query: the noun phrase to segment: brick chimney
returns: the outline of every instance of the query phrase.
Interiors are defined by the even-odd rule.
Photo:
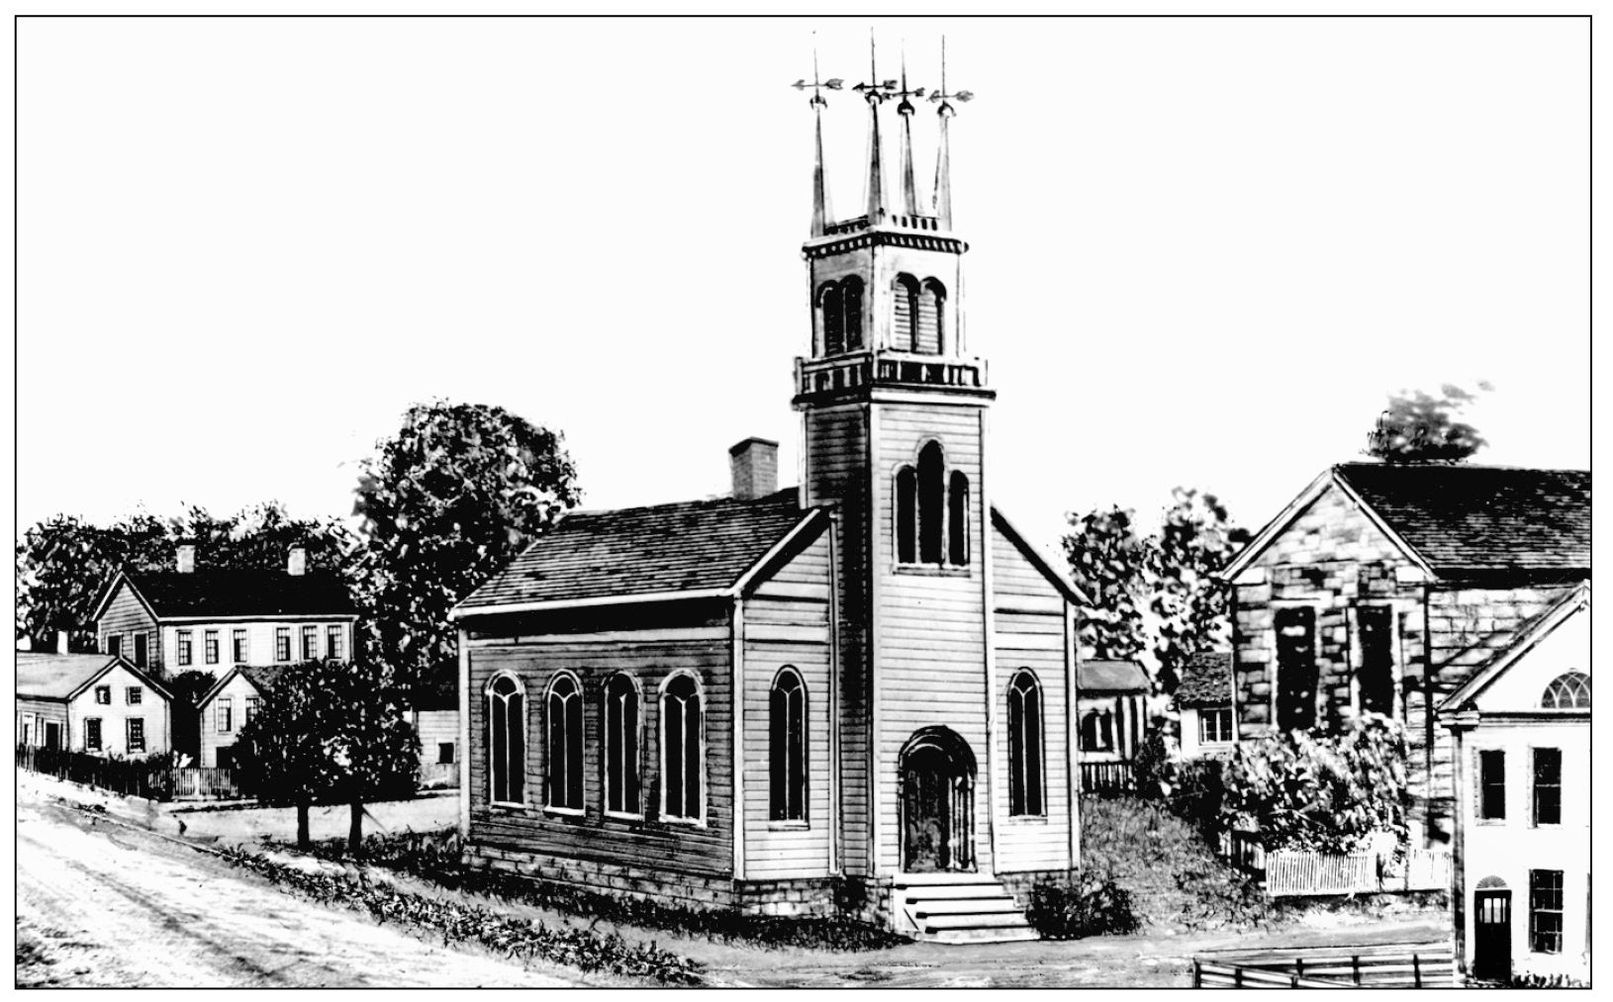
[[[777,442],[756,437],[752,437],[741,441],[730,448],[730,456],[733,496],[738,499],[751,500],[769,495],[777,491]]]
[[[289,549],[287,564],[287,573],[291,576],[301,576],[305,574],[306,568],[306,552],[303,546],[294,546]]]
[[[181,543],[176,546],[176,569],[178,573],[187,574],[193,573],[195,565],[195,545],[190,543]]]

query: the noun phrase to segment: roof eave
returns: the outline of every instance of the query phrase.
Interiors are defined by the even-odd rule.
[[[1026,558],[1052,583],[1058,588],[1069,603],[1077,605],[1090,605],[1091,601],[1079,587],[1056,569],[1036,547],[1032,546],[994,504],[991,508],[991,519],[993,523]]]
[[[564,599],[533,601],[469,607],[457,605],[449,612],[448,619],[455,622],[474,617],[559,610],[564,609],[674,601],[712,599],[732,597],[732,587],[723,587]]]

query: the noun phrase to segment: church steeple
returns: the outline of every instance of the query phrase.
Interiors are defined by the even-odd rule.
[[[870,81],[855,85],[854,89],[862,92],[869,106],[868,175],[866,190],[866,212],[870,225],[875,225],[884,218],[885,209],[883,186],[882,139],[880,134],[879,111],[880,104],[897,88],[895,80],[881,81],[878,76],[875,41],[871,31],[870,36]]]

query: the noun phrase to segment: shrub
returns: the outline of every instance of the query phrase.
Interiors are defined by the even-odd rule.
[[[1142,924],[1134,911],[1130,892],[1118,884],[1111,875],[1082,871],[1077,873],[1039,882],[1032,887],[1030,905],[1026,913],[1028,920],[1044,938],[1062,940],[1098,935],[1132,933]]]
[[[1206,841],[1214,844],[1220,833],[1220,815],[1225,792],[1222,761],[1215,759],[1201,759],[1184,763],[1178,768],[1168,801],[1171,812],[1191,824]]]
[[[1133,767],[1137,794],[1146,799],[1154,799],[1168,796],[1174,786],[1176,769],[1171,760],[1163,731],[1162,721],[1157,720],[1148,732],[1135,757]]]
[[[1512,976],[1508,986],[1512,988],[1589,988],[1589,983],[1565,974],[1544,975],[1532,973]]]

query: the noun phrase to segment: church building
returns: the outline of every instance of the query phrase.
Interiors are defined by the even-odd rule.
[[[856,218],[830,219],[824,177],[822,114],[839,81],[803,83],[817,121],[811,232],[805,244],[808,355],[796,359],[794,406],[801,424],[800,484],[778,490],[776,444],[749,438],[731,449],[732,495],[715,499],[568,515],[454,610],[460,649],[461,826],[472,862],[544,879],[689,905],[778,914],[853,914],[914,937],[944,940],[1034,939],[1022,913],[1033,882],[1070,873],[1079,859],[1074,586],[992,506],[988,414],[995,397],[984,361],[970,352],[962,291],[964,240],[952,229],[948,125],[961,94],[907,89],[905,79],[856,85],[869,111],[866,207]],[[931,100],[941,120],[933,202],[920,206],[910,128],[915,98]],[[899,189],[886,196],[882,118],[896,111]]]

